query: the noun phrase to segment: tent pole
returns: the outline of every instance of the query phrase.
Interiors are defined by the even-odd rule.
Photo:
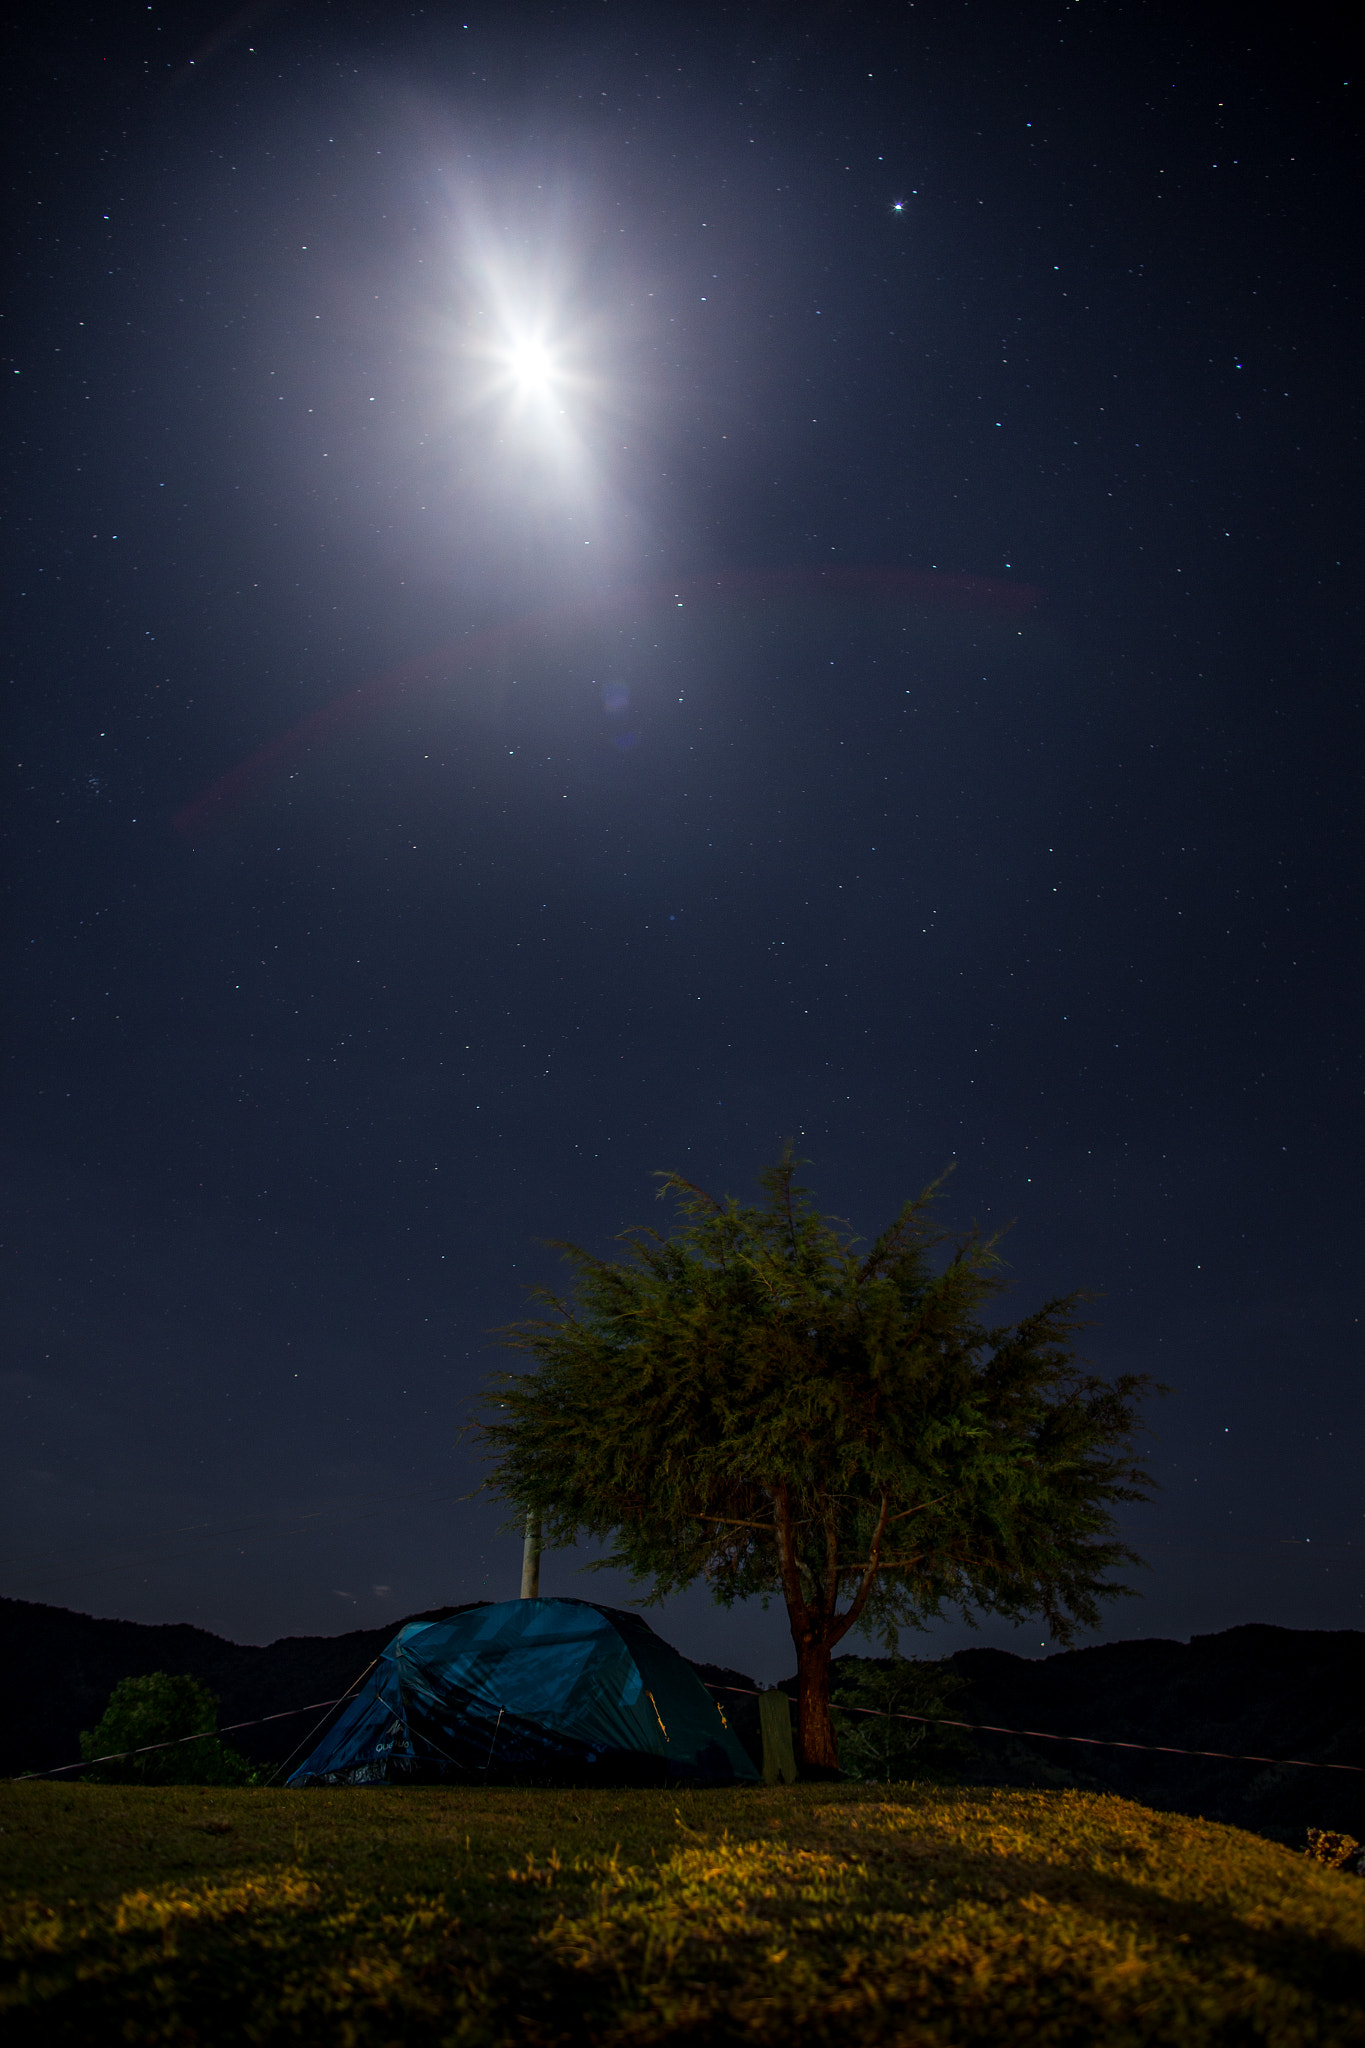
[[[523,1554],[520,1598],[525,1599],[539,1599],[539,1581],[542,1544],[542,1527],[540,1517],[533,1512],[528,1512],[526,1521]]]

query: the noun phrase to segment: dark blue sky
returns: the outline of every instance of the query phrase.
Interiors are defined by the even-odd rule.
[[[8,666],[3,1591],[138,1620],[189,1619],[244,1639],[333,1629],[517,1588],[518,1549],[483,1502],[459,1429],[552,1235],[600,1247],[652,1210],[651,1170],[672,1166],[739,1195],[792,1134],[822,1202],[867,1231],[948,1162],[956,1217],[1008,1221],[1019,1309],[1075,1284],[1101,1292],[1089,1355],[1172,1383],[1151,1416],[1160,1497],[1127,1530],[1152,1567],[1107,1632],[1182,1635],[1252,1620],[1331,1628],[1365,1623],[1360,1481],[1360,332],[1354,48],[1328,10],[1253,29],[1232,12],[1126,5],[653,8],[611,5],[51,9],[11,77],[5,614]],[[660,1619],[682,1648],[776,1676],[792,1663],[779,1616],[717,1615],[697,1596]],[[533,331],[557,365],[547,393],[508,386],[507,349]],[[545,1590],[620,1594],[549,1558]]]

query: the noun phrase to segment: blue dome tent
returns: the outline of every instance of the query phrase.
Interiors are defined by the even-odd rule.
[[[400,1629],[353,1700],[287,1782],[291,1788],[404,1783],[554,1782],[657,1783],[667,1778],[700,1783],[757,1782],[759,1774],[706,1689],[684,1660],[637,1615],[571,1599],[528,1599],[467,1608],[442,1620],[410,1623]]]

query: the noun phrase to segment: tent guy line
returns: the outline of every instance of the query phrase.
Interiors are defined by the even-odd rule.
[[[1177,1755],[1303,1768],[1321,1769],[1363,1773],[1365,1766],[1179,1748],[1174,1746],[1126,1742],[1111,1738],[1098,1738],[1001,1727],[991,1724],[981,1724],[866,1708],[840,1708],[835,1701],[835,1711],[941,1726],[1027,1738],[1129,1749],[1151,1753]],[[707,1686],[710,1691],[724,1691],[756,1697],[758,1691],[739,1687]]]
[[[333,1708],[343,1705],[354,1696],[379,1661],[377,1657],[372,1659],[339,1699],[328,1703],[317,1703],[326,1706],[322,1719],[309,1731],[284,1762],[272,1772],[268,1784],[273,1786],[276,1780],[293,1765],[300,1753],[311,1748],[321,1730],[325,1726]]]
[[[205,1730],[188,1736],[142,1746],[130,1751],[114,1753],[42,1771],[23,1773],[10,1782],[21,1782],[74,1771],[203,1740],[215,1739],[227,1734],[325,1708],[329,1710],[350,1697],[350,1691],[337,1699],[327,1702],[317,1702],[218,1729]]]
[[[902,1713],[886,1713],[872,1708],[841,1708],[841,1712],[1025,1738],[1078,1743],[1154,1753],[1293,1767],[1364,1773],[1364,1766],[1191,1749],[1011,1728]],[[348,1700],[372,1667],[373,1663],[346,1693],[331,1701],[311,1703],[301,1707],[185,1737],[41,1771],[24,1773],[10,1782],[21,1782],[73,1771],[243,1730],[308,1712],[328,1710]],[[706,1690],[759,1698],[759,1689],[707,1684]]]

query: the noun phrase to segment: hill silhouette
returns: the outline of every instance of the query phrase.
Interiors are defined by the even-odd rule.
[[[960,1651],[946,1661],[968,1686],[957,1713],[962,1720],[1118,1742],[1365,1767],[1365,1632],[1309,1631],[1250,1624],[1181,1641],[1144,1639],[1061,1652],[1035,1660],[988,1648]],[[1309,1825],[1365,1836],[1365,1770],[1308,1769],[1095,1746],[984,1734],[973,1737],[977,1782],[1108,1791],[1153,1806],[1226,1822],[1300,1845]]]
[[[1036,1660],[988,1648],[961,1651],[946,1661],[967,1683],[961,1719],[1049,1733],[1327,1764],[1365,1766],[1365,1634],[1357,1631],[1305,1631],[1251,1624],[1181,1642],[1149,1638],[1061,1652]],[[0,1598],[0,1774],[50,1770],[79,1758],[79,1732],[95,1726],[118,1679],[157,1670],[190,1674],[212,1687],[221,1700],[220,1726],[336,1699],[358,1680],[404,1620],[434,1619],[460,1610],[451,1606],[336,1636],[283,1638],[266,1646],[239,1645],[187,1624],[153,1625],[102,1619],[36,1603]],[[1307,1825],[1343,1830],[1365,1839],[1365,1771],[1306,1769],[982,1734],[974,1738],[974,1777],[982,1782],[1106,1790],[1156,1806],[1223,1821],[1299,1843]],[[302,1745],[323,1712],[241,1730],[230,1740],[256,1763],[280,1764]],[[721,1700],[733,1728],[748,1748],[757,1749],[757,1704],[740,1693]],[[712,1685],[751,1687],[744,1674],[696,1663],[697,1673]]]

